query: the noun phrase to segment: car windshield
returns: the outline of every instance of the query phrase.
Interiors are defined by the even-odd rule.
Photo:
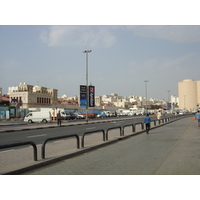
[[[27,117],[32,116],[32,113],[30,113],[25,116]]]

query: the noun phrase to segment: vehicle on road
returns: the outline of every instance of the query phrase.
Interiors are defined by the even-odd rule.
[[[68,117],[68,120],[74,120],[78,119],[77,115],[73,113],[69,115],[71,116]]]
[[[51,112],[45,111],[37,111],[35,112],[29,112],[24,118],[24,122],[32,123],[37,122],[44,123],[51,122],[52,120]]]
[[[106,117],[108,117],[112,116],[111,112],[109,111],[104,111]]]
[[[96,116],[98,118],[102,118],[106,117],[105,113],[103,111],[99,111]]]
[[[85,119],[87,117],[84,115],[82,115],[78,113],[73,113],[77,118],[78,119]]]
[[[41,108],[40,111],[46,111],[51,112],[52,118],[53,120],[53,117],[56,121],[57,119],[57,114],[60,110],[61,118],[62,119],[67,119],[67,116],[64,110],[65,109],[53,108]]]
[[[61,108],[46,108],[40,107],[42,108],[30,108],[29,110],[33,112],[39,112],[37,111],[44,112],[51,112],[52,120],[57,120],[57,114],[60,110],[61,117],[63,120],[67,119],[68,115],[67,117],[65,110]]]

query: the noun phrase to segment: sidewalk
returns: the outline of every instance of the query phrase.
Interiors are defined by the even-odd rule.
[[[105,146],[103,148],[99,148],[95,151],[91,151],[92,148],[76,149],[76,145],[70,142],[70,149],[66,150],[72,155],[61,162],[57,162],[31,172],[27,172],[26,174],[76,174],[80,175],[85,174],[129,174],[200,174],[199,147],[200,129],[196,124],[196,120],[192,120],[191,117],[179,120],[151,130],[150,134],[146,134],[143,130],[142,134],[130,138],[125,140],[121,140],[111,145]],[[31,147],[24,149],[20,149],[23,158],[22,162],[24,166],[29,166],[34,165],[32,149]],[[47,155],[55,147],[55,153],[62,152],[63,141],[59,141],[59,146],[54,143],[47,150]],[[14,170],[6,168],[6,164],[1,162],[1,173]],[[51,157],[44,160],[40,159],[37,161],[37,165],[43,165],[43,163],[52,161]],[[19,160],[20,158],[15,156],[12,162],[21,164]],[[7,163],[7,166],[12,167],[11,162],[9,166]],[[42,147],[38,147],[39,152]],[[41,155],[40,151],[37,155]],[[14,165],[16,170],[16,164],[12,164]],[[126,135],[130,135],[127,132]],[[79,156],[74,156],[79,154]]]
[[[76,175],[188,175],[186,174],[195,175],[200,175],[200,161],[199,157],[200,153],[199,151],[200,141],[200,129],[197,125],[196,120],[192,120],[190,116],[189,118],[182,119],[158,128],[151,130],[149,134],[144,133],[128,139],[85,154],[53,164],[43,168],[27,173],[36,175],[45,174]]]

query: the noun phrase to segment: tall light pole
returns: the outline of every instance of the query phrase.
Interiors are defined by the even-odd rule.
[[[170,94],[169,96],[170,90],[166,91],[168,92],[168,104],[166,100],[166,106],[167,110],[171,110],[172,105],[171,107],[170,104]]]
[[[147,86],[148,80],[143,81],[145,82],[145,88],[146,102],[146,115],[148,113],[147,109],[148,111],[147,106]]]
[[[87,90],[86,95],[86,122],[88,122],[88,109],[89,97],[88,82],[88,53],[92,52],[92,50],[84,50],[83,53],[86,53],[86,92]]]
[[[184,110],[186,110],[186,95],[184,95]]]

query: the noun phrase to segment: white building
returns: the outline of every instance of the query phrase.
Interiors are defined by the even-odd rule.
[[[179,102],[179,108],[182,109],[186,109],[190,111],[193,110],[197,109],[197,108],[200,103],[200,81],[195,81],[191,79],[187,79],[180,82],[178,84]]]
[[[11,87],[8,88],[8,93],[10,97],[11,106],[12,105],[14,105],[19,107],[20,108],[29,109],[27,108],[40,107],[49,107],[53,104],[57,104],[57,94],[58,90],[56,89],[52,89],[44,87],[35,86],[26,84],[27,83],[20,83],[19,86]]]
[[[102,96],[95,96],[95,106],[99,106],[98,107],[102,105]]]
[[[178,97],[175,95],[171,95],[171,103],[174,105],[178,105],[179,103],[179,97]]]

